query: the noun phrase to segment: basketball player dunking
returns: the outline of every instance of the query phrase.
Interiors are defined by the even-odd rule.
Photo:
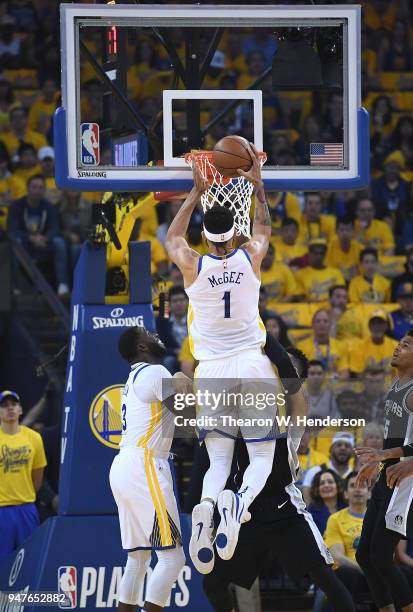
[[[387,394],[385,405],[384,450],[361,448],[355,452],[368,461],[361,469],[358,476],[358,482],[371,484],[379,473],[379,478],[374,487],[364,520],[362,532],[356,555],[357,560],[367,578],[374,601],[381,612],[395,612],[395,606],[405,612],[413,612],[413,593],[406,579],[394,562],[394,555],[397,544],[403,538],[413,536],[413,474],[397,480],[398,484],[393,490],[394,483],[387,473],[401,463],[410,463],[413,455],[413,330],[410,330],[400,341],[394,352],[391,365],[397,369],[398,377]]]
[[[276,379],[271,363],[262,350],[266,339],[265,329],[259,317],[258,307],[261,262],[267,251],[271,230],[271,221],[266,201],[261,174],[261,169],[256,149],[251,145],[249,151],[253,164],[249,172],[237,171],[255,186],[256,204],[251,240],[241,248],[234,248],[234,219],[230,209],[217,205],[205,212],[203,235],[211,252],[202,257],[189,247],[185,239],[191,215],[208,184],[195,163],[194,168],[194,187],[170,226],[165,245],[169,256],[182,272],[190,304],[188,314],[188,331],[193,355],[199,362],[195,375],[197,380],[248,379]],[[203,573],[210,573],[214,564],[214,552],[212,542],[212,518],[216,503],[221,517],[215,541],[218,554],[225,560],[231,558],[236,547],[240,525],[249,519],[248,507],[264,486],[271,471],[274,454],[275,442],[270,438],[271,426],[267,436],[248,436],[249,465],[246,470],[238,494],[224,488],[230,472],[236,434],[232,437],[218,427],[206,431],[205,442],[211,464],[204,477],[201,501],[194,509],[192,515],[192,535],[190,543],[190,554],[196,568]]]

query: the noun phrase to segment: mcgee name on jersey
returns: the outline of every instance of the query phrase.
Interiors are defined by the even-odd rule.
[[[215,275],[209,276],[208,275],[208,279],[212,287],[229,283],[241,285],[240,280],[244,273],[242,272],[231,271],[231,272],[224,271],[222,275],[216,278]]]

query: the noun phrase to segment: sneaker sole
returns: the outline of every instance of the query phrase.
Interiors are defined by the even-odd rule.
[[[223,490],[218,499],[218,508],[221,518],[220,523],[217,530],[217,534],[215,540],[215,544],[218,555],[224,560],[228,560],[232,558],[237,544],[240,524],[236,516],[236,495],[231,491]]]
[[[211,521],[211,513],[203,504],[199,504],[193,508],[192,517],[192,533],[189,545],[189,553],[196,570],[202,574],[208,574],[213,570],[215,558],[211,535],[210,523]]]

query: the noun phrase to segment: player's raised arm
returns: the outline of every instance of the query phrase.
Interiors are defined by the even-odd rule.
[[[196,272],[199,255],[197,252],[190,248],[185,238],[188,228],[191,216],[199,200],[201,195],[208,187],[208,182],[202,174],[197,164],[194,164],[193,169],[194,185],[189,195],[186,199],[169,227],[166,238],[165,247],[169,257],[176,264],[183,274],[185,282],[192,282],[191,275]]]
[[[249,152],[253,163],[251,169],[247,172],[239,169],[238,173],[243,176],[254,185],[256,198],[255,209],[252,230],[252,238],[244,247],[248,252],[252,258],[253,266],[259,268],[268,248],[269,241],[271,234],[271,218],[265,196],[264,185],[261,174],[261,167],[258,155],[258,152],[253,144],[249,142]]]

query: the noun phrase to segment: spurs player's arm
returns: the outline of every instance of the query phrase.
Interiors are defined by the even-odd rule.
[[[406,478],[413,475],[413,442],[402,447],[398,447],[382,450],[378,450],[366,447],[356,449],[356,455],[368,461],[367,466],[371,466],[372,472],[375,465],[379,466],[381,461],[392,459],[405,458],[405,460],[397,463],[387,468],[386,475],[387,487],[394,488],[400,485],[401,481]],[[409,393],[406,403],[408,410],[413,411],[413,393]]]
[[[197,275],[198,261],[200,256],[197,252],[190,248],[185,238],[192,213],[200,199],[200,195],[208,188],[208,182],[199,169],[197,164],[194,164],[193,171],[194,185],[189,195],[173,220],[168,230],[166,238],[165,247],[169,257],[177,266],[181,271],[184,277],[185,285],[191,284],[195,279]]]
[[[255,273],[259,276],[261,263],[267,251],[271,234],[271,218],[266,200],[265,192],[261,174],[261,168],[257,151],[254,145],[250,142],[249,150],[253,163],[252,168],[247,172],[238,169],[238,173],[243,176],[254,185],[256,198],[251,240],[246,243],[243,247],[251,257],[251,262]]]

